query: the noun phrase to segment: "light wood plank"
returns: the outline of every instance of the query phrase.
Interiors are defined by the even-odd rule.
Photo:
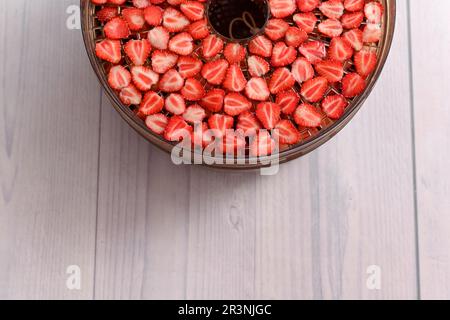
[[[87,59],[79,32],[68,30],[65,25],[66,7],[74,1],[64,0],[29,1],[23,0],[8,1],[2,0],[0,16],[0,49],[2,60],[0,67],[0,280],[0,299],[63,299],[91,298],[93,291],[97,178],[98,139],[100,90]],[[77,265],[81,268],[82,290],[69,291],[66,286],[66,268],[70,265]]]
[[[450,78],[450,63],[448,56],[450,49],[450,26],[448,22],[448,13],[450,9],[450,1],[438,0],[430,2],[425,0],[410,1],[411,22],[414,99],[415,105],[414,109],[417,170],[417,195],[420,263],[421,295],[423,299],[450,299],[450,239],[449,235],[450,225],[450,172],[449,168],[450,148],[450,103],[448,97]]]

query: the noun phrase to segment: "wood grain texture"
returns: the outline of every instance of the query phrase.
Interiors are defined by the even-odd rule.
[[[87,61],[80,35],[77,31],[70,31],[65,27],[66,9],[71,1],[49,1],[2,0],[0,16],[0,49],[2,60],[0,64],[0,269],[0,299],[24,298],[28,299],[91,298],[93,290],[98,144],[99,105],[100,89]],[[80,291],[69,291],[66,286],[66,270],[69,265],[77,265],[81,268],[82,286]]]
[[[410,1],[411,24],[414,95],[414,110],[417,172],[417,198],[420,263],[421,295],[423,299],[450,299],[450,239],[449,235],[450,225],[450,173],[449,168],[450,146],[450,104],[448,97],[450,78],[450,63],[448,56],[450,49],[450,26],[448,22],[448,13],[450,9],[450,1],[436,0],[431,2],[424,0]],[[426,23],[423,17],[432,17],[431,23]]]

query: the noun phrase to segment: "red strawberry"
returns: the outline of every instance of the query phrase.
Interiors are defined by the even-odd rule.
[[[229,67],[225,77],[225,79],[223,83],[223,87],[228,90],[234,92],[239,92],[245,89],[247,82],[240,66],[236,64],[234,64]]]
[[[285,43],[289,46],[291,46],[297,48],[301,44],[308,39],[308,36],[306,32],[299,28],[295,27],[289,27],[285,35]]]
[[[162,23],[163,11],[160,7],[151,5],[144,9],[144,18],[147,23],[151,26],[158,26]]]
[[[214,57],[223,50],[223,42],[218,36],[214,35],[209,35],[209,36],[205,38],[202,42],[202,50],[203,56],[207,59]]]
[[[133,82],[138,89],[142,91],[146,91],[150,90],[153,86],[157,84],[159,80],[159,74],[155,73],[152,69],[144,66],[133,66],[131,70],[132,78]]]
[[[368,43],[376,43],[380,41],[382,34],[382,32],[381,25],[377,24],[373,24],[369,23],[368,25],[367,23],[363,30],[363,42]]]
[[[304,43],[299,47],[299,51],[310,63],[314,64],[321,60],[325,58],[326,54],[326,49],[324,43],[320,41],[312,41]]]
[[[354,12],[363,10],[365,4],[365,0],[344,0],[344,6],[347,11]]]
[[[262,131],[257,133],[251,140],[250,145],[250,155],[254,157],[259,157],[271,155],[276,149],[276,145],[275,142],[267,131]]]
[[[303,84],[301,90],[301,94],[307,101],[312,102],[317,102],[322,99],[328,88],[328,82],[326,78],[322,77],[317,77],[310,80],[309,80]]]
[[[181,11],[185,14],[188,19],[192,21],[197,21],[203,18],[204,16],[204,8],[203,4],[197,1],[186,1],[183,3],[181,3],[180,7]]]
[[[188,26],[187,30],[195,40],[203,39],[207,37],[209,34],[209,32],[206,19],[204,19],[195,22]]]
[[[353,54],[353,50],[349,43],[345,40],[343,38],[337,37],[333,38],[330,44],[328,51],[329,58],[330,58],[336,61],[340,61],[342,62],[347,60],[351,58]]]
[[[376,52],[369,49],[363,49],[355,54],[354,59],[354,63],[358,74],[362,76],[362,77],[366,77],[375,70],[377,63],[377,56]]]
[[[315,65],[315,69],[319,75],[320,75],[326,78],[330,83],[334,83],[342,80],[344,73],[343,65],[341,62],[333,60],[325,60],[319,62]]]
[[[178,60],[178,71],[183,78],[190,78],[196,76],[201,70],[203,65],[201,61],[198,59],[191,56],[181,56]]]
[[[127,23],[130,30],[134,31],[138,31],[142,29],[144,27],[145,23],[144,14],[143,10],[136,8],[126,8],[122,10],[122,16],[125,20]]]
[[[225,96],[224,101],[224,112],[231,116],[236,116],[242,113],[243,112],[248,111],[252,106],[251,102],[245,97],[242,95],[238,93],[230,93]]]
[[[362,93],[364,90],[366,86],[366,82],[365,81],[359,74],[355,73],[350,73],[345,76],[342,81],[342,92],[343,96],[348,98],[352,98]]]
[[[270,57],[272,54],[272,43],[269,39],[262,35],[260,35],[255,38],[249,42],[249,46],[248,46],[250,53],[264,57]]]
[[[269,102],[262,102],[257,105],[256,111],[256,115],[259,120],[265,129],[273,129],[280,119],[280,116],[281,110],[279,105],[275,103]]]
[[[178,91],[182,89],[184,85],[184,80],[180,75],[175,69],[171,69],[165,73],[161,79],[159,85],[160,90],[164,92],[174,92]]]
[[[227,130],[232,129],[234,124],[234,120],[233,117],[227,115],[221,114],[215,114],[211,116],[210,116],[208,120],[208,124],[210,129],[214,130],[215,134],[218,138],[223,138],[221,137],[225,136]]]
[[[203,98],[205,94],[205,91],[202,84],[196,79],[194,78],[191,78],[187,79],[183,88],[181,91],[182,94],[187,100],[192,101],[197,101]]]
[[[224,51],[224,55],[227,60],[230,64],[239,63],[245,59],[246,53],[246,49],[238,43],[228,43],[225,48]]]
[[[296,1],[298,9],[303,12],[310,12],[317,8],[319,6],[320,2],[320,0],[298,0]]]
[[[356,51],[362,50],[363,46],[363,34],[361,30],[357,29],[353,29],[343,34],[342,38],[350,45],[350,48],[352,48]]]
[[[211,61],[206,63],[203,67],[201,73],[203,77],[204,78],[211,84],[216,85],[220,85],[223,81],[229,65],[227,61],[223,59],[218,59],[220,60]]]
[[[179,141],[190,136],[193,130],[191,126],[180,116],[175,115],[170,118],[166,127],[164,134],[164,138],[169,141]]]
[[[126,43],[124,47],[124,50],[126,54],[130,59],[133,63],[135,65],[139,66],[143,65],[148,58],[150,54],[151,50],[151,46],[150,42],[146,39],[142,39],[144,40],[131,40]]]
[[[300,99],[299,95],[295,92],[291,90],[289,91],[285,91],[278,94],[277,93],[276,99],[276,103],[280,106],[281,110],[281,112],[288,115],[293,113],[297,107],[300,101]]]
[[[301,135],[297,128],[294,125],[290,120],[280,120],[275,127],[274,133],[274,137],[278,137],[279,141],[279,143],[283,144],[292,145],[298,143],[301,139]]]
[[[133,4],[134,7],[139,8],[141,9],[146,7],[150,5],[150,0],[132,0]],[[125,3],[127,1],[121,0],[108,0],[108,2],[121,5]]]
[[[181,115],[185,112],[186,108],[186,104],[184,99],[182,95],[175,93],[171,93],[165,100],[165,110],[175,115]]]
[[[242,157],[245,157],[245,151],[246,141],[244,135],[240,132],[228,132],[223,138],[221,143],[219,145],[219,152],[229,155],[238,155]]]
[[[270,94],[266,81],[262,78],[256,77],[252,77],[248,82],[246,86],[245,90],[247,97],[254,100],[263,101],[267,100],[269,98]]]
[[[190,23],[188,19],[180,12],[172,7],[167,7],[169,8],[166,8],[163,14],[163,26],[170,32],[179,32],[185,29]]]
[[[163,134],[165,130],[168,123],[168,118],[164,115],[160,113],[148,116],[145,121],[147,127],[153,132],[157,134]]]
[[[166,72],[177,64],[178,56],[175,54],[167,51],[159,50],[155,50],[153,53],[151,58],[152,66],[153,71],[154,71],[161,74]]]
[[[201,123],[206,116],[206,114],[205,110],[201,107],[199,105],[195,104],[188,107],[185,112],[184,111],[183,117],[187,122],[192,124]]]
[[[367,19],[368,23],[379,24],[381,23],[383,14],[384,12],[384,8],[382,4],[380,2],[376,1],[372,1],[365,4],[364,11],[364,13]]]
[[[118,11],[116,7],[103,7],[102,9],[98,11],[96,15],[98,20],[103,23],[107,22],[113,18],[118,16]]]
[[[264,75],[270,70],[270,66],[268,62],[264,59],[258,56],[250,56],[247,61],[248,69],[249,72],[252,77],[260,77]]]
[[[347,29],[359,28],[364,19],[364,14],[361,12],[355,12],[351,13],[347,13],[342,16],[341,19],[342,26]]]
[[[157,49],[163,50],[167,50],[169,41],[170,36],[168,31],[163,27],[159,26],[154,28],[148,32],[148,39],[153,47]]]
[[[296,110],[294,114],[294,119],[296,123],[300,126],[305,127],[312,128],[320,126],[320,125],[322,121],[322,115],[318,112],[314,106],[304,103],[306,104],[301,104]]]
[[[142,114],[147,115],[145,116],[156,114],[162,111],[162,110],[164,106],[164,99],[159,95],[156,92],[150,91],[145,94],[143,99],[140,105],[139,110]]]
[[[313,78],[314,76],[314,70],[310,62],[305,58],[298,58],[292,65],[291,72],[295,80],[300,84],[304,82]]]
[[[314,13],[310,12],[306,13],[299,13],[294,15],[293,18],[294,21],[299,28],[303,30],[307,33],[312,33],[314,30],[318,20]]]
[[[122,102],[126,105],[137,105],[141,104],[142,96],[141,92],[133,85],[131,83],[128,87],[124,88],[120,91],[119,97]]]
[[[295,85],[295,80],[293,76],[290,71],[286,68],[277,68],[273,73],[270,80],[269,85],[270,92],[273,94],[276,94],[282,91],[286,90],[290,88]]]
[[[211,89],[213,90],[208,91],[201,101],[200,100],[200,105],[212,112],[219,112],[222,110],[224,101],[225,93],[222,89]]]
[[[275,44],[275,45],[272,52],[271,63],[272,67],[279,67],[286,66],[292,63],[295,59],[297,55],[296,49],[292,47],[288,47],[284,42],[279,42]]]
[[[116,64],[120,62],[122,58],[121,53],[121,46],[120,41],[116,40],[113,40],[105,39],[100,42],[96,44],[96,54],[100,59]]]
[[[131,80],[131,75],[129,71],[121,65],[117,65],[117,66],[112,67],[109,72],[108,78],[108,82],[111,87],[112,88],[116,90],[120,90],[126,87],[130,84]]]
[[[261,129],[261,125],[257,119],[254,115],[254,114],[248,111],[245,111],[239,115],[238,120],[236,127],[238,130],[242,130],[243,131],[245,136],[251,136],[255,134]]]
[[[173,52],[179,55],[185,55],[183,56],[190,55],[193,51],[194,47],[193,43],[193,39],[191,35],[185,31],[174,36],[169,42],[169,49]]]
[[[106,37],[113,40],[118,40],[126,38],[130,35],[130,31],[127,22],[123,19],[119,17],[116,17],[107,22],[103,29],[104,32]]]
[[[327,116],[331,119],[335,119],[336,120],[342,117],[346,108],[348,104],[348,101],[341,95],[328,95],[322,102],[322,109]]]
[[[320,11],[327,17],[333,19],[338,19],[343,15],[344,11],[344,6],[342,2],[342,0],[331,0],[327,1],[323,1],[319,7]]]
[[[295,12],[296,8],[295,0],[269,0],[269,2],[270,10],[273,16],[277,18],[285,18],[292,15]]]
[[[323,34],[331,38],[336,37],[341,35],[343,31],[343,27],[340,21],[339,20],[331,19],[327,19],[319,24],[318,26],[318,30]]]
[[[271,40],[276,41],[284,37],[289,27],[289,24],[285,21],[281,19],[270,19],[267,24],[265,29],[265,33]]]

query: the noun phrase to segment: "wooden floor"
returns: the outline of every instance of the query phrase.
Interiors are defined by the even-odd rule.
[[[365,106],[345,130],[318,151],[283,166],[277,176],[263,177],[256,173],[236,174],[171,164],[169,158],[143,140],[122,121],[103,94],[87,59],[79,31],[66,29],[66,8],[76,0],[0,0],[0,148],[0,298],[51,299],[206,299],[310,299],[409,299],[450,298],[450,98],[450,27],[448,20],[450,0],[398,0],[397,25],[393,48],[381,78]],[[81,272],[81,290],[68,290],[66,268],[79,265]],[[374,275],[381,275],[381,289],[376,290],[370,285]]]

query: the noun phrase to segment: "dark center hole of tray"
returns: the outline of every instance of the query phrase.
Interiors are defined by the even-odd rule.
[[[208,4],[207,17],[210,24],[215,31],[227,39],[240,41],[244,40],[248,40],[256,34],[260,33],[265,26],[269,16],[269,8],[267,0],[210,0]]]

